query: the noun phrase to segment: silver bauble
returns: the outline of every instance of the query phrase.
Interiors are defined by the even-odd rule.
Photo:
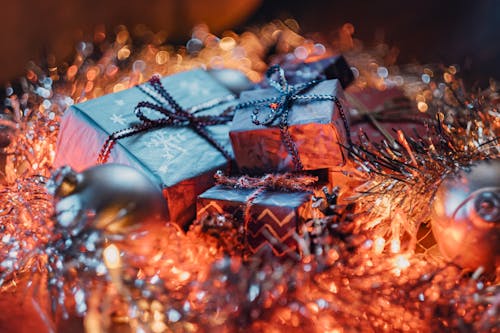
[[[500,160],[485,160],[476,163],[469,169],[461,171],[457,174],[449,174],[440,185],[432,203],[432,230],[442,254],[449,260],[464,268],[474,270],[481,266],[487,270],[493,270],[500,262]]]
[[[148,177],[141,172],[131,167],[117,164],[106,164],[92,167],[80,173],[76,172],[69,167],[62,167],[55,172],[48,186],[49,191],[54,195],[56,202],[56,219],[58,226],[67,229],[71,234],[75,235],[85,228],[95,228],[110,233],[124,233],[131,227],[143,223],[165,220],[167,216],[167,208],[165,200],[159,187],[154,184]]]

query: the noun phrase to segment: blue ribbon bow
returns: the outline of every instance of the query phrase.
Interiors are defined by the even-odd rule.
[[[109,135],[99,154],[98,163],[105,163],[108,159],[115,142],[120,139],[153,129],[171,126],[186,126],[191,128],[198,134],[205,139],[220,152],[229,162],[232,156],[226,151],[224,147],[212,138],[207,131],[205,127],[215,125],[228,123],[233,119],[229,109],[219,115],[209,116],[198,116],[196,113],[210,108],[222,101],[201,106],[193,110],[186,110],[182,108],[166,90],[163,86],[158,76],[153,76],[149,81],[149,83],[155,93],[164,100],[165,103],[161,103],[154,95],[143,89],[141,90],[151,97],[156,100],[158,104],[150,102],[144,101],[139,102],[134,109],[134,114],[142,123],[115,132]],[[157,112],[163,116],[161,118],[153,119],[147,117],[142,110],[147,109]]]
[[[297,148],[288,130],[289,125],[288,120],[288,116],[292,106],[295,103],[307,103],[323,101],[333,101],[337,107],[347,132],[349,146],[351,142],[349,127],[344,110],[340,102],[336,96],[329,94],[305,94],[303,93],[320,82],[320,80],[315,80],[295,85],[290,85],[286,79],[284,70],[278,65],[272,65],[266,73],[266,77],[270,85],[278,91],[279,95],[244,102],[237,105],[235,109],[242,109],[253,106],[258,107],[253,110],[251,118],[253,123],[257,125],[262,125],[271,127],[279,117],[278,125],[283,143],[292,157],[296,171],[302,170],[303,166],[299,156]],[[258,119],[260,109],[263,105],[270,111],[263,121]],[[273,78],[277,74],[277,79]]]

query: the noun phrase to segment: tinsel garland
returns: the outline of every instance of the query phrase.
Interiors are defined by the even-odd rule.
[[[379,144],[371,142],[366,134],[362,133],[360,143],[351,150],[352,156],[359,164],[358,170],[372,174],[369,180],[356,190],[363,195],[358,207],[361,212],[370,211],[368,226],[379,230],[379,234],[398,240],[404,233],[413,241],[408,243],[410,249],[415,248],[418,228],[423,224],[429,224],[431,201],[442,180],[448,175],[467,168],[477,161],[491,159],[496,159],[500,157],[499,136],[500,138],[498,103],[495,92],[488,90],[475,96],[466,94],[462,85],[447,69],[437,77],[443,77],[446,82],[429,81],[427,87],[422,87],[424,93],[433,96],[426,101],[426,112],[432,117],[425,121],[427,128],[425,135],[405,132],[395,129],[392,134],[397,147],[392,146],[386,141]]]
[[[123,27],[112,39],[80,43],[74,62],[48,69],[32,66],[18,88],[7,87],[7,106],[11,113],[7,120],[11,144],[5,150],[7,161],[3,178],[0,223],[2,238],[0,259],[2,291],[15,287],[17,282],[28,279],[30,288],[50,289],[51,309],[39,307],[41,316],[48,318],[61,309],[84,317],[85,329],[90,332],[105,331],[121,320],[138,332],[239,330],[252,331],[370,332],[375,331],[494,331],[499,325],[500,291],[494,277],[477,272],[471,273],[428,253],[417,253],[417,231],[429,222],[429,201],[443,177],[478,160],[499,157],[499,128],[498,93],[494,81],[489,90],[468,96],[456,76],[456,67],[436,68],[417,66],[402,68],[384,62],[392,52],[383,44],[372,50],[363,49],[359,42],[344,34],[335,43],[354,67],[358,86],[382,89],[397,85],[430,116],[428,137],[418,137],[402,132],[391,133],[397,148],[385,142],[379,144],[362,135],[360,143],[350,148],[353,166],[344,172],[347,185],[341,188],[339,201],[331,200],[327,218],[311,220],[299,242],[307,255],[300,259],[278,260],[270,256],[262,256],[245,263],[232,247],[238,246],[237,232],[225,231],[228,238],[223,242],[203,232],[197,223],[186,235],[172,226],[157,226],[158,230],[141,230],[112,239],[105,239],[89,230],[72,245],[57,243],[62,236],[52,219],[52,198],[44,188],[50,175],[59,118],[69,105],[144,82],[154,73],[165,75],[198,66],[239,68],[257,82],[267,66],[270,49],[278,55],[293,52],[299,61],[325,56],[330,50],[279,22],[273,22],[261,28],[238,35],[231,33],[219,39],[202,27],[195,29],[192,37],[203,44],[203,49],[175,48],[168,45],[150,44],[134,49],[141,36],[132,37]],[[103,252],[110,250],[110,242],[120,253],[120,275],[105,261]],[[77,244],[89,244],[88,237],[93,237],[94,250],[81,253]]]

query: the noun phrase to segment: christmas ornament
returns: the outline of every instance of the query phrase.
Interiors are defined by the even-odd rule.
[[[76,172],[69,167],[62,167],[56,171],[48,188],[56,198],[56,215],[57,223],[62,227],[71,229],[71,233],[75,235],[88,226],[113,233],[122,232],[127,228],[138,223],[144,223],[166,219],[167,213],[166,203],[159,188],[154,185],[148,178],[136,169],[124,165],[114,164],[94,166],[80,173]]]
[[[45,183],[45,177],[36,177],[35,183],[27,187],[21,182],[11,187],[7,193],[11,198],[8,208],[14,219],[9,219],[4,215],[1,223],[4,233],[0,258],[0,288],[12,283],[17,284],[17,272],[31,272],[27,282],[37,290],[47,290],[51,314],[60,312],[65,320],[69,317],[68,304],[74,304],[74,310],[77,315],[83,315],[88,309],[88,297],[94,283],[105,283],[109,281],[119,287],[121,283],[121,253],[131,255],[128,250],[132,243],[136,245],[141,237],[147,234],[146,223],[166,218],[166,204],[160,190],[144,175],[131,167],[115,164],[108,164],[93,167],[78,173],[68,167],[63,167],[55,171],[46,186],[47,192],[41,188]],[[55,217],[52,213],[48,191],[55,200]],[[34,206],[27,210],[18,203],[30,201]],[[26,222],[22,226],[18,225],[16,218]],[[30,196],[26,189],[30,190],[37,195]],[[39,310],[41,317],[45,315],[41,306]],[[110,255],[114,255],[114,261],[110,263]],[[72,298],[71,302],[67,303],[67,298]]]
[[[462,170],[456,175],[448,175],[437,190],[432,206],[432,224],[433,232],[442,253],[446,258],[465,268],[475,269],[481,266],[488,270],[493,269],[500,261],[500,160],[485,160],[477,163],[468,170]]]

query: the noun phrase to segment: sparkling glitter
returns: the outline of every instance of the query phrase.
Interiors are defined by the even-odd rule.
[[[296,59],[304,60],[308,58],[309,52],[306,47],[300,46],[294,50],[294,55],[298,58]]]
[[[129,48],[125,46],[119,50],[117,54],[117,58],[120,60],[124,60],[128,58],[131,54],[131,52]]]
[[[377,75],[382,78],[387,78],[389,74],[388,69],[385,67],[378,67],[377,70]]]
[[[155,59],[157,64],[162,65],[168,62],[169,58],[169,53],[166,51],[160,51],[156,54]]]
[[[222,237],[212,237],[196,225],[186,234],[172,227],[145,234],[147,246],[129,235],[103,235],[99,230],[59,229],[73,224],[77,210],[69,204],[63,225],[54,226],[52,196],[45,191],[45,183],[51,171],[60,117],[68,106],[141,83],[154,73],[170,74],[196,67],[236,68],[258,83],[267,67],[263,51],[275,47],[277,58],[292,50],[291,58],[309,60],[323,52],[322,48],[309,39],[300,36],[297,21],[287,19],[238,35],[229,32],[220,40],[205,27],[198,26],[192,37],[204,42],[201,49],[177,48],[161,43],[140,47],[124,27],[118,27],[115,40],[102,29],[97,29],[93,39],[103,44],[78,43],[76,56],[67,68],[54,64],[62,72],[51,82],[45,72],[34,65],[26,72],[27,98],[12,92],[9,99],[10,106],[19,110],[18,132],[8,149],[9,164],[2,190],[2,249],[0,257],[2,290],[17,284],[17,272],[47,273],[46,286],[58,307],[74,303],[76,313],[97,323],[118,321],[144,332],[237,330],[248,331],[279,331],[296,330],[341,332],[347,329],[355,331],[432,331],[446,323],[450,330],[466,329],[485,331],[497,324],[498,287],[479,272],[475,272],[472,278],[457,267],[431,257],[432,251],[413,255],[409,240],[416,234],[415,221],[425,221],[425,208],[430,200],[427,193],[434,185],[428,180],[468,161],[461,153],[464,147],[482,159],[498,154],[498,145],[491,142],[499,125],[497,108],[481,109],[495,97],[487,94],[482,100],[483,104],[464,102],[468,118],[471,110],[481,114],[481,121],[470,121],[466,131],[459,126],[462,109],[453,98],[450,86],[457,87],[458,67],[415,66],[409,73],[386,62],[390,47],[351,50],[345,53],[357,79],[353,84],[356,89],[384,89],[394,83],[410,98],[409,104],[421,111],[420,102],[427,105],[426,113],[447,122],[442,128],[452,140],[445,143],[459,149],[442,155],[439,144],[426,146],[420,141],[416,143],[429,150],[423,154],[412,150],[415,143],[400,136],[400,149],[394,152],[384,149],[384,164],[392,158],[399,158],[397,168],[406,168],[401,174],[392,169],[392,178],[383,178],[381,169],[374,172],[365,160],[354,172],[367,176],[357,193],[368,193],[356,201],[356,216],[347,223],[334,215],[335,222],[319,230],[314,239],[304,250],[314,248],[316,254],[296,259],[253,258],[247,262],[236,247],[240,234],[231,229]],[[119,247],[120,274],[115,274],[115,284],[110,285],[112,269],[105,266],[103,252],[112,243]],[[346,25],[337,44],[347,48],[353,43],[354,26]],[[377,189],[376,205],[364,186]],[[104,58],[98,61],[92,51],[103,50]],[[408,114],[409,107],[395,112],[396,117]],[[145,27],[134,31],[144,36],[149,32]],[[429,158],[438,155],[447,167]],[[395,181],[394,175],[404,178],[408,185]],[[490,142],[481,151],[477,148],[480,142]],[[428,178],[419,178],[413,174],[416,169]],[[27,282],[33,286],[38,282],[34,279]],[[219,224],[228,218],[217,218]]]
[[[428,110],[428,106],[425,102],[421,101],[419,103],[418,101],[417,107],[420,112],[426,112]]]
[[[317,43],[315,44],[314,45],[314,49],[313,54],[319,56],[325,54],[326,50],[325,46],[323,44]]]
[[[235,48],[236,44],[235,40],[231,37],[225,37],[221,39],[219,43],[220,48],[225,51],[229,51]]]
[[[133,71],[136,72],[144,72],[147,66],[147,64],[142,60],[136,60],[138,61],[134,61],[132,68]]]
[[[179,312],[174,309],[170,309],[167,313],[168,319],[171,322],[176,322],[180,320],[181,318],[181,314]]]
[[[424,83],[428,84],[430,81],[430,76],[427,74],[422,74],[421,78]]]
[[[52,104],[49,100],[45,100],[42,102],[42,106],[46,109],[50,109],[50,108]]]
[[[129,35],[128,31],[124,29],[118,33],[116,37],[116,41],[120,44],[122,44],[126,43],[129,37]]]
[[[196,38],[192,38],[187,42],[186,46],[189,53],[195,53],[200,51],[203,47],[203,45],[202,41]]]

